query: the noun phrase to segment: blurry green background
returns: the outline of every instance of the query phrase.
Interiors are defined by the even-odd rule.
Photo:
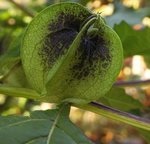
[[[52,4],[66,1],[68,0],[0,0],[0,61],[1,63],[6,55],[12,57],[12,61],[18,62],[19,58],[19,51],[21,40],[22,33],[25,29],[28,24],[36,14],[46,7]],[[70,115],[71,120],[78,125],[91,140],[97,144],[147,144],[137,130],[130,126],[103,117],[87,111],[80,110],[76,108],[72,107]],[[123,20],[127,22],[133,29],[138,31],[146,27],[150,27],[150,12],[147,10],[150,9],[150,0],[84,0],[70,0],[70,1],[79,3],[87,7],[95,13],[102,12],[102,16],[106,18],[106,22],[112,27],[114,28],[115,24],[120,24]],[[35,101],[22,98],[14,98],[0,94],[0,113],[4,116],[13,114],[22,115],[28,115],[30,111],[37,110],[44,110],[55,107],[55,105],[46,103],[42,103]],[[150,79],[150,60],[149,56],[143,56],[135,55],[137,56],[126,57],[125,59],[123,68],[120,73],[117,80],[141,80]],[[133,113],[150,119],[150,87],[146,86],[142,87],[128,87],[124,90],[135,99],[139,100],[144,107],[142,110],[136,109],[131,113]],[[7,64],[7,59],[1,66],[0,77],[0,83],[8,83],[14,86],[26,86],[26,81],[22,81],[21,77],[24,77],[24,74],[20,65],[16,66],[10,65]],[[16,72],[12,76],[7,69],[11,69]]]

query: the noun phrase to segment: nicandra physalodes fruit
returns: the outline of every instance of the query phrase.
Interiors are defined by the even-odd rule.
[[[41,96],[41,100],[49,102],[59,103],[64,101],[76,103],[87,103],[91,101],[96,100],[100,97],[104,96],[109,90],[114,82],[121,68],[122,64],[123,57],[122,46],[121,42],[118,36],[114,31],[114,30],[107,26],[99,14],[94,14],[90,11],[84,7],[76,3],[62,3],[50,6],[37,15],[32,21],[29,25],[24,36],[21,52],[21,56],[24,69],[28,80],[30,84]]]

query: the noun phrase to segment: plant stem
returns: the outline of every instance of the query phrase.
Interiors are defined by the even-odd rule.
[[[130,81],[119,81],[115,83],[114,82],[114,86],[123,87],[130,87],[141,86],[150,85],[150,79],[146,80],[142,80]]]
[[[28,15],[28,16],[33,17],[35,16],[35,12],[33,10],[29,9],[26,7],[22,5],[21,5],[13,0],[7,0],[13,4],[22,11]]]
[[[115,120],[131,125],[141,129],[150,131],[150,120],[139,117],[126,112],[118,111],[120,110],[114,109],[112,108],[99,103],[93,102],[89,103],[91,104],[83,105],[73,105],[75,106],[82,109],[90,111],[95,113],[106,117]]]
[[[9,96],[18,97],[22,97],[32,99],[38,99],[36,100],[40,99],[40,95],[36,92],[34,90],[25,88],[11,87],[3,85],[0,84],[0,94],[9,95]]]

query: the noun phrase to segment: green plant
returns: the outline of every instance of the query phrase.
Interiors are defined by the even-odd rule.
[[[110,95],[116,95],[116,91],[125,96],[125,92],[120,88],[111,88],[121,68],[123,56],[121,41],[113,29],[106,25],[100,14],[93,14],[82,6],[75,3],[63,3],[48,7],[35,17],[23,34],[21,53],[11,53],[14,51],[16,52],[17,47],[10,48],[2,58],[3,62],[1,64],[3,68],[1,71],[3,74],[2,80],[4,84],[0,84],[0,93],[17,97],[23,97],[37,100],[39,101],[54,102],[58,104],[57,109],[45,111],[40,111],[31,113],[30,117],[19,117],[15,116],[1,117],[0,120],[0,139],[2,144],[12,143],[17,144],[24,143],[35,144],[55,144],[60,143],[57,137],[60,139],[62,144],[78,143],[83,143],[88,144],[93,143],[84,137],[77,127],[68,118],[70,106],[75,106],[82,109],[91,111],[96,113],[131,125],[136,127],[149,139],[148,134],[150,130],[150,121],[110,107],[97,102],[103,102],[105,105],[109,100],[112,105]],[[24,79],[16,81],[16,75]],[[128,103],[133,98],[125,98]],[[14,66],[19,72],[19,74],[13,70]],[[141,106],[138,102],[133,107]],[[119,32],[117,25],[114,29]],[[10,77],[14,80],[9,83]],[[130,108],[127,106],[125,111]],[[119,104],[121,100],[117,99]],[[20,39],[21,35],[16,39]],[[8,135],[8,139],[4,138]],[[116,104],[119,110],[119,105]],[[14,61],[10,61],[11,58]],[[6,76],[10,75],[9,78]],[[122,24],[126,26],[123,22]],[[22,65],[20,62],[21,59]]]

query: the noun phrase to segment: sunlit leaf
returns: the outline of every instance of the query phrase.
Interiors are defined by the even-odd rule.
[[[116,31],[120,38],[122,42],[124,50],[124,56],[127,57],[135,55],[150,55],[150,39],[149,41],[150,35],[150,28],[147,27],[143,29],[139,30],[135,30],[129,25],[125,22],[124,21],[119,24],[114,26],[114,30]]]
[[[113,15],[106,17],[106,22],[112,27],[114,27],[115,24],[118,24],[122,22],[123,21],[127,21],[125,22],[131,25],[138,24],[140,24],[142,20],[144,17],[149,15],[150,14],[150,10],[147,6],[147,8],[143,8],[136,10],[129,8],[128,8],[124,6],[120,3],[117,3],[115,6],[115,11]]]

